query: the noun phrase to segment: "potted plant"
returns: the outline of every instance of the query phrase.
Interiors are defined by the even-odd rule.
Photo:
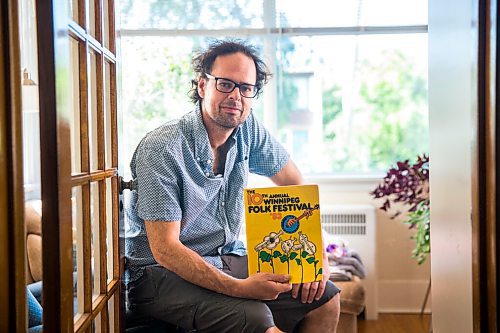
[[[383,180],[370,194],[377,199],[385,199],[379,208],[384,211],[389,212],[394,204],[400,204],[406,209],[407,219],[403,222],[409,225],[409,228],[417,230],[411,238],[416,241],[416,245],[412,253],[412,257],[416,259],[418,264],[422,264],[430,251],[430,232],[429,207],[430,203],[429,198],[429,159],[428,155],[424,154],[417,157],[416,163],[410,163],[408,159],[402,162],[397,162],[395,167],[390,168]],[[399,209],[390,217],[393,219],[404,212]]]

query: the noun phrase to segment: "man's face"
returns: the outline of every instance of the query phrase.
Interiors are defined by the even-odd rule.
[[[236,87],[232,92],[228,93],[221,92],[216,89],[216,83],[214,78],[201,78],[198,84],[198,92],[202,99],[202,104],[203,118],[206,125],[213,125],[228,129],[234,129],[245,121],[250,112],[253,98],[248,98],[242,97],[239,88]],[[236,53],[217,57],[212,67],[212,72],[208,73],[215,77],[228,79],[240,84],[250,84],[254,85],[256,82],[256,69],[253,59],[241,53]]]

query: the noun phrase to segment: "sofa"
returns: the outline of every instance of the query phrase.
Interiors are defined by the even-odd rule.
[[[337,332],[338,333],[357,333],[357,316],[363,311],[365,304],[365,289],[360,279],[356,276],[354,276],[352,281],[333,281],[341,290],[341,299],[340,303],[341,311]]]

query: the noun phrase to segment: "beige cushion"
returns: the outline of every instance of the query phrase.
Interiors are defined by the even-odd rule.
[[[334,281],[335,285],[341,289],[340,300],[341,313],[349,313],[357,315],[361,313],[364,308],[365,304],[365,289],[361,281],[358,277],[354,276],[352,281]]]
[[[37,201],[30,201],[26,202],[25,207],[26,242],[27,265],[26,278],[26,282],[29,283],[36,282],[42,280],[42,235],[41,216],[41,203],[38,199]]]
[[[38,235],[34,234],[29,234],[27,237],[27,248],[28,266],[31,276],[34,281],[38,281],[42,280],[42,237]]]

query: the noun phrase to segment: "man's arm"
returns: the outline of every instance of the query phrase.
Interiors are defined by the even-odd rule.
[[[291,289],[291,285],[288,282],[289,276],[266,273],[255,274],[246,279],[237,279],[230,276],[204,261],[198,254],[185,246],[179,241],[180,229],[180,221],[167,222],[159,221],[145,221],[146,230],[150,246],[155,260],[161,265],[188,281],[199,286],[224,294],[235,297],[266,300],[276,299],[280,293]]]
[[[303,178],[299,170],[293,161],[289,160],[285,166],[276,174],[270,178],[275,184],[279,186],[292,185],[300,185],[304,183]]]

